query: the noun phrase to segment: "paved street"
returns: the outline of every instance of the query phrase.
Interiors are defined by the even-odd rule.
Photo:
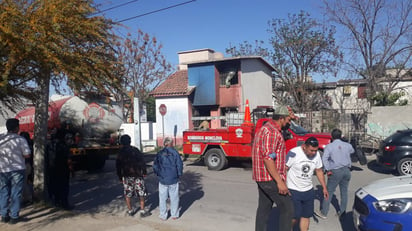
[[[149,194],[147,204],[154,215],[146,218],[125,216],[126,208],[122,195],[122,188],[115,174],[113,160],[109,160],[103,170],[98,173],[77,172],[71,183],[71,202],[76,206],[73,211],[68,212],[51,209],[38,205],[27,207],[21,212],[26,221],[13,226],[0,224],[1,230],[123,230],[178,230],[187,231],[196,230],[205,231],[226,230],[247,231],[254,230],[254,220],[257,204],[257,192],[256,185],[251,178],[251,163],[247,161],[236,161],[229,168],[219,172],[209,171],[203,165],[192,160],[185,161],[184,175],[181,182],[181,218],[177,220],[160,221],[158,214],[157,181],[150,168],[146,181]],[[341,225],[332,206],[327,220],[311,220],[310,230],[322,231],[339,230],[349,231],[354,230],[351,214],[354,193],[359,187],[377,179],[393,176],[390,172],[385,171],[376,166],[373,156],[370,156],[368,165],[362,166],[356,163],[353,167],[352,176],[349,191],[349,217]],[[147,155],[147,161],[150,166],[152,155]],[[316,200],[315,205],[319,205],[320,201]]]

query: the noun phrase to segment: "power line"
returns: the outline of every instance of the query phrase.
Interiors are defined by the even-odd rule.
[[[178,4],[174,5],[157,10],[142,14],[131,17],[118,21],[116,22],[120,23],[126,21],[127,21],[144,16],[155,13],[166,10],[177,7],[183,5],[188,4],[192,2],[194,2],[197,0],[190,0],[192,1],[188,1]]]
[[[90,15],[95,15],[101,13],[114,9],[130,4],[136,2],[140,0],[133,0],[131,1],[117,5],[113,6],[103,10],[100,10]]]

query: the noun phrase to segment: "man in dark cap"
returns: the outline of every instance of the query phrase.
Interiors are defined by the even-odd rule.
[[[133,208],[131,200],[133,196],[137,197],[138,196],[140,200],[140,217],[146,217],[151,215],[150,211],[145,209],[145,197],[147,196],[146,191],[145,185],[143,177],[147,175],[146,165],[144,159],[143,153],[141,153],[139,149],[130,145],[131,139],[129,135],[121,135],[120,142],[122,146],[117,157],[116,164],[116,168],[119,179],[123,184],[126,204],[128,208],[127,214],[130,216],[134,216],[137,210],[138,209]]]
[[[285,106],[279,106],[274,112],[271,120],[267,121],[257,133],[256,133],[252,149],[252,156],[253,178],[256,182],[258,187],[258,206],[256,214],[255,231],[266,231],[269,216],[273,205],[275,202],[280,212],[279,222],[278,226],[280,230],[292,230],[293,205],[289,191],[286,185],[286,148],[284,139],[282,133],[282,128],[287,127],[290,122],[291,116],[290,110]]]
[[[22,137],[18,135],[19,129],[19,120],[13,118],[6,120],[6,126],[8,133],[0,135],[0,205],[1,221],[5,223],[9,222],[13,225],[19,221],[19,215],[21,203],[21,196],[24,183],[25,169],[25,158],[29,158],[31,154],[30,148],[26,140]]]

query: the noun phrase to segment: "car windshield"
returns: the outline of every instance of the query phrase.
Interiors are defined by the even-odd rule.
[[[308,131],[299,125],[294,122],[295,121],[290,121],[290,128],[293,132],[297,134],[301,134],[303,135],[309,133]]]

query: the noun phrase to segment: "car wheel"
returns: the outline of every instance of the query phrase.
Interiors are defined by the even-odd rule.
[[[207,169],[217,171],[221,170],[226,167],[228,162],[226,157],[220,149],[216,148],[212,148],[206,152],[204,159],[205,165],[209,168]]]
[[[400,175],[411,175],[412,173],[412,158],[404,158],[400,160],[397,165],[397,170]]]

